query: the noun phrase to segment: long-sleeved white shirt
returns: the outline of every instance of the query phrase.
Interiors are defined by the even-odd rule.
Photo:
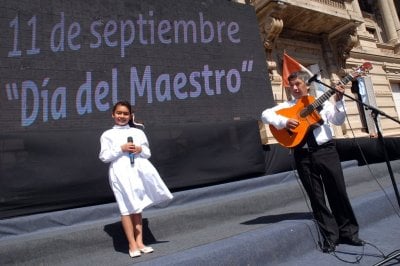
[[[322,109],[319,113],[324,122],[321,126],[315,128],[313,131],[314,136],[318,145],[325,143],[333,138],[333,133],[330,124],[339,125],[343,124],[345,120],[345,105],[343,99],[333,104],[329,101],[325,101],[322,105]],[[295,105],[297,100],[286,101],[271,108],[267,109],[262,112],[261,118],[264,123],[273,125],[277,129],[282,129],[286,127],[286,124],[289,118],[277,114],[276,111],[285,108],[289,108]]]
[[[127,143],[127,138],[132,137],[135,145],[141,146],[142,150],[140,154],[135,154],[135,157],[139,157],[149,159],[151,154],[149,147],[147,138],[143,131],[135,128],[132,128],[128,125],[122,126],[115,125],[113,128],[104,132],[101,137],[101,149],[99,157],[102,161],[107,163],[111,162],[119,165],[124,164],[130,165],[129,153],[121,151],[121,145]]]

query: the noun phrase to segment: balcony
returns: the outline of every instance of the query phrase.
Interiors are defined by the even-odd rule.
[[[291,34],[294,32],[306,34],[317,35],[327,34],[328,35],[334,35],[356,26],[363,22],[361,15],[352,10],[352,0],[255,0],[251,3],[254,5],[260,26],[268,23],[269,17],[280,19],[283,23],[283,28],[282,35]]]

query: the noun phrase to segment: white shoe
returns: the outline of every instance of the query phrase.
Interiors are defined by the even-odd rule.
[[[133,251],[129,250],[129,256],[132,258],[141,256],[141,251],[139,250],[135,250]]]
[[[154,250],[152,247],[146,246],[144,248],[140,249],[140,252],[145,253],[145,254],[153,252]]]

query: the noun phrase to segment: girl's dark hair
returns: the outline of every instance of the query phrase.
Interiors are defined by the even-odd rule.
[[[117,102],[113,107],[113,109],[112,112],[114,113],[118,105],[119,106],[124,106],[128,108],[130,114],[132,114],[132,109],[131,104],[127,101],[121,101]]]

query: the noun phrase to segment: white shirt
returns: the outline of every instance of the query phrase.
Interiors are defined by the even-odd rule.
[[[325,143],[333,138],[332,128],[331,130],[330,124],[339,125],[343,124],[345,120],[345,105],[343,99],[333,104],[329,101],[325,101],[322,105],[322,109],[319,113],[324,122],[322,125],[314,129],[313,132],[315,138],[318,145]],[[263,123],[273,125],[277,129],[282,129],[286,127],[286,124],[289,118],[277,114],[276,111],[285,108],[289,108],[296,104],[297,99],[289,101],[286,101],[271,108],[264,110],[261,117]]]
[[[114,127],[104,132],[101,137],[101,149],[99,157],[103,162],[112,162],[112,165],[116,167],[122,166],[128,162],[130,163],[129,154],[121,150],[121,146],[126,143],[128,137],[132,137],[133,141],[135,145],[141,146],[142,150],[140,154],[136,154],[135,157],[150,158],[151,154],[148,143],[147,138],[143,131],[136,128],[133,128],[128,125],[122,126],[114,125]]]

